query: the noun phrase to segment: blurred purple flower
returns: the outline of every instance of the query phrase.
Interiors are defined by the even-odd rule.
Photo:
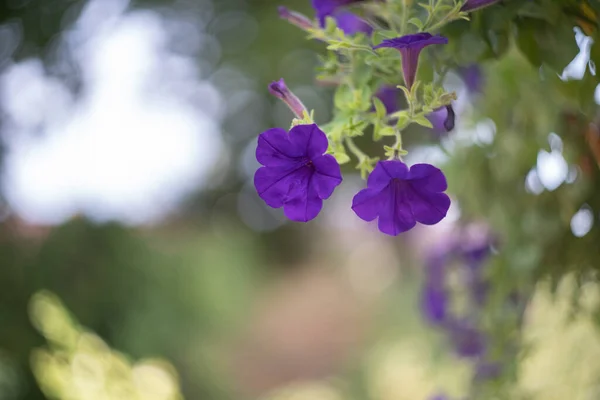
[[[428,33],[424,32],[423,33],[411,34],[396,38],[384,40],[381,44],[373,47],[374,49],[385,48],[394,48],[401,52],[403,74],[406,87],[410,89],[414,82],[417,72],[420,52],[427,46],[435,44],[448,44],[448,39],[439,35],[434,36]]]
[[[446,312],[448,300],[446,291],[444,287],[430,284],[426,284],[423,294],[423,301],[422,306],[424,315],[432,324],[439,325],[446,321]]]
[[[335,189],[342,181],[340,167],[333,156],[324,154],[328,146],[327,136],[314,124],[309,125],[297,125],[290,130],[289,135],[284,129],[278,128],[270,129],[259,135],[256,155],[257,161],[264,166],[255,171],[254,184],[259,195],[270,207],[279,208],[283,206],[285,215],[290,219],[295,221],[306,222],[316,217],[322,208],[323,200],[329,198]]]
[[[350,35],[361,32],[369,35],[372,33],[373,29],[366,21],[354,14],[348,11],[339,11],[332,15],[336,21],[338,26],[345,34]]]
[[[310,19],[303,15],[297,12],[289,10],[286,6],[279,6],[278,9],[278,13],[281,18],[286,20],[292,24],[304,30],[308,30],[312,28],[313,24]]]
[[[475,374],[474,379],[477,381],[483,381],[492,380],[498,377],[502,374],[503,367],[501,363],[497,362],[492,362],[481,360],[475,365]]]
[[[352,208],[358,217],[366,221],[371,221],[378,218],[378,226],[380,231],[389,235],[395,236],[414,227],[417,222],[428,225],[436,224],[445,217],[450,205],[450,199],[444,192],[447,188],[447,184],[444,174],[437,168],[428,164],[416,164],[409,169],[407,165],[400,161],[379,161],[368,179],[367,187],[354,196]]]
[[[268,87],[269,92],[274,96],[282,100],[299,119],[304,118],[304,112],[307,111],[301,100],[290,91],[286,85],[283,78],[278,81],[271,82]]]
[[[390,85],[382,85],[376,93],[375,96],[382,102],[386,109],[386,113],[390,114],[399,110],[400,109],[399,98],[400,89]]]
[[[365,20],[350,12],[342,10],[343,7],[354,3],[360,2],[365,0],[312,0],[312,5],[316,12],[317,17],[322,28],[325,24],[326,17],[330,16],[335,19],[339,28],[343,30],[345,34],[351,35],[360,32],[368,34],[372,33],[373,29]]]
[[[481,331],[469,323],[463,320],[455,319],[448,324],[448,329],[450,340],[453,345],[456,352],[459,356],[469,358],[476,358],[484,355],[486,349],[485,342],[485,336]]]
[[[421,306],[424,317],[431,323],[435,325],[440,325],[446,322],[448,302],[448,294],[446,288],[445,270],[447,261],[447,253],[443,251],[432,255],[428,260],[425,266],[426,274],[426,279],[422,293]]]
[[[332,15],[341,8],[350,4],[360,2],[365,0],[312,0],[312,6],[314,9],[321,25],[325,25],[325,18]]]
[[[493,4],[499,1],[500,0],[467,0],[463,5],[461,8],[461,11],[466,12],[474,11],[474,10],[482,8]]]
[[[459,67],[458,70],[459,75],[463,80],[467,88],[470,93],[479,93],[482,88],[483,78],[483,74],[480,66],[476,64],[472,64],[465,67]]]

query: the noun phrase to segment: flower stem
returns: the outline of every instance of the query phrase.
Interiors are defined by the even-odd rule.
[[[345,140],[346,145],[352,154],[361,162],[368,157],[367,156],[367,155],[357,147],[353,140],[349,137],[346,137]]]

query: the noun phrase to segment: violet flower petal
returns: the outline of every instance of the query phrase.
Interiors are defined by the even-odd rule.
[[[312,184],[313,184],[318,195],[322,199],[326,199],[330,197],[334,190],[342,181],[341,170],[339,165],[333,156],[327,154],[313,159],[313,164],[315,168]]]
[[[287,198],[291,184],[299,178],[295,175],[301,175],[304,167],[300,166],[295,168],[283,167],[262,167],[257,170],[254,177],[254,183],[259,195],[270,207],[277,208],[283,206]]]
[[[321,155],[327,150],[328,144],[327,138],[324,132],[320,130],[316,124],[312,124],[310,125],[298,125],[292,128],[289,133],[290,140],[301,152],[306,157],[312,159]]]
[[[367,188],[360,191],[354,196],[352,204],[352,210],[356,213],[358,217],[365,221],[369,222],[377,218],[379,214],[379,210],[384,207],[386,199],[385,194],[386,194],[385,187],[378,190],[371,188]]]
[[[392,181],[389,186],[386,194],[387,200],[379,214],[378,227],[381,232],[394,236],[411,229],[416,225],[416,221],[413,215],[409,204],[406,200],[406,195],[400,182]]]
[[[256,151],[256,157],[258,162],[263,165],[271,167],[289,165],[291,160],[301,156],[303,154],[298,151],[295,145],[291,142],[287,132],[283,129],[279,128],[272,128],[262,133],[258,139],[258,145]]]

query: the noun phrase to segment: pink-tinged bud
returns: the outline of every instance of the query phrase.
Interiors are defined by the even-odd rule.
[[[283,78],[278,81],[271,82],[268,87],[270,93],[274,96],[282,100],[299,119],[304,118],[304,113],[308,111],[306,108],[297,96],[296,96],[288,89]]]
[[[313,28],[313,24],[311,20],[305,16],[299,13],[289,10],[287,7],[281,6],[278,9],[278,13],[281,18],[286,20],[292,24],[304,30],[308,30]]]

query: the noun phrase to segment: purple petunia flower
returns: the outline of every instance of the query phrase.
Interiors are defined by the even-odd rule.
[[[402,60],[402,69],[406,87],[410,89],[414,83],[418,67],[419,56],[422,49],[430,45],[437,44],[448,44],[448,39],[440,35],[432,35],[423,31],[423,33],[411,34],[392,39],[386,39],[380,44],[374,47],[374,49],[385,48],[394,48],[400,51]]]
[[[332,17],[336,20],[338,27],[344,31],[344,33],[350,35],[361,32],[368,34],[372,33],[373,29],[365,20],[350,12],[342,10],[343,7],[363,0],[312,0],[312,5],[316,12],[317,17],[322,28],[325,24],[325,21],[328,16]]]
[[[461,11],[466,12],[474,11],[475,10],[480,9],[493,4],[499,1],[500,0],[467,0],[463,5],[461,8]]]
[[[354,14],[348,11],[339,11],[332,15],[336,21],[338,26],[345,34],[350,35],[361,32],[369,35],[372,33],[373,29],[366,21]]]
[[[450,205],[450,199],[444,192],[447,188],[447,184],[444,174],[437,168],[428,164],[415,164],[410,168],[398,159],[393,161],[379,161],[368,179],[367,187],[354,196],[352,208],[358,217],[366,221],[371,221],[377,218],[379,230],[384,233],[395,236],[414,227],[417,222],[428,225],[436,224],[445,217]]]
[[[264,166],[255,171],[254,183],[259,195],[270,207],[277,208],[283,207],[285,215],[290,219],[295,221],[306,222],[315,218],[322,208],[323,200],[329,198],[335,189],[342,181],[340,167],[333,156],[324,154],[328,146],[328,141],[326,136],[315,123],[310,125],[298,125],[292,128],[288,134],[284,129],[278,128],[270,129],[259,135],[256,153],[257,161]]]
[[[268,87],[269,92],[274,96],[282,100],[297,117],[301,119],[305,117],[303,114],[307,111],[301,100],[290,91],[286,85],[283,78],[278,81],[271,82]]]
[[[322,25],[324,25],[326,16],[331,16],[342,7],[365,0],[312,0],[312,5],[315,10],[317,17]]]

